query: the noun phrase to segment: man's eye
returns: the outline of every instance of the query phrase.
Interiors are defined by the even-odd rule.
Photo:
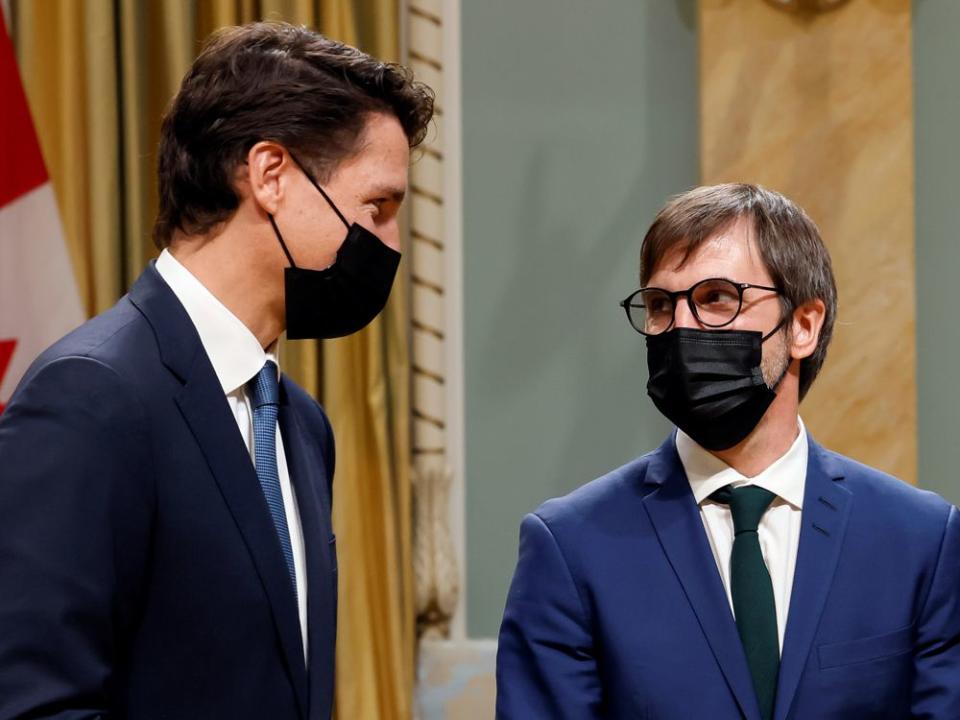
[[[651,314],[660,314],[669,312],[670,308],[670,303],[667,299],[661,298],[657,298],[647,301],[646,306],[647,312]]]
[[[733,302],[735,303],[737,300],[736,296],[732,293],[720,290],[712,290],[704,294],[700,301],[705,304],[721,304]]]
[[[709,308],[718,308],[739,304],[739,295],[736,287],[727,281],[718,280],[702,284],[695,290],[693,298],[698,307]]]

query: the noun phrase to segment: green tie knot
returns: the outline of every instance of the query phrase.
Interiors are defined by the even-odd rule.
[[[747,532],[756,532],[763,515],[776,496],[766,489],[753,485],[734,488],[728,485],[709,496],[716,501],[730,506],[734,527],[735,535]]]

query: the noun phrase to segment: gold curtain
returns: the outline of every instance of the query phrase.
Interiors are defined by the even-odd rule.
[[[398,0],[11,0],[11,28],[25,87],[60,207],[69,249],[86,309],[91,315],[111,307],[155,254],[150,235],[156,208],[155,154],[161,115],[205,37],[218,27],[264,19],[302,23],[388,60],[399,60]],[[325,404],[338,437],[334,511],[340,561],[340,608],[337,651],[336,715],[349,720],[385,720],[411,718],[414,675],[414,612],[410,539],[408,279],[401,273],[386,312],[366,330],[354,336],[329,343],[285,343],[281,355],[285,371]]]

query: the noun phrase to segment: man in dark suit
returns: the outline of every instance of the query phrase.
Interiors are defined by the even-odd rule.
[[[160,209],[154,236],[162,252],[115,307],[56,343],[31,366],[0,420],[0,718],[328,718],[332,708],[338,565],[330,517],[334,451],[330,426],[320,406],[277,369],[277,336],[334,338],[359,330],[384,307],[399,260],[398,209],[406,187],[409,149],[421,141],[432,113],[432,95],[405,71],[302,28],[275,23],[223,30],[209,41],[187,75],[164,120],[159,155]]]
[[[836,313],[836,291],[829,256],[815,226],[798,207],[780,195],[748,184],[697,188],[671,201],[659,214],[642,243],[640,289],[622,303],[634,328],[647,337],[650,395],[659,410],[679,428],[658,449],[561,498],[548,501],[522,522],[519,560],[507,602],[499,643],[497,716],[503,720],[612,718],[849,720],[919,718],[960,719],[960,514],[941,498],[822,448],[806,434],[797,409],[824,361]]]

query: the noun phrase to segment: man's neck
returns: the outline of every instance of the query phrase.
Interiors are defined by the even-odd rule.
[[[250,258],[242,238],[233,238],[229,228],[202,236],[176,236],[168,249],[173,256],[253,333],[262,347],[267,348],[273,344],[282,331],[282,320],[284,313],[281,287],[279,297],[276,291],[279,283],[264,276],[263,263]]]
[[[711,453],[747,478],[755,477],[786,454],[799,434],[798,403],[795,392],[790,394],[789,388],[783,388],[776,399],[755,429],[740,443],[726,450]]]

